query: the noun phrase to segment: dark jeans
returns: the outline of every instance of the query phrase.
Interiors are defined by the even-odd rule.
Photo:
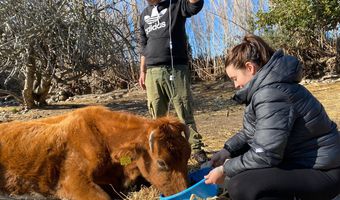
[[[228,191],[232,200],[292,200],[296,199],[301,200],[331,200],[340,193],[340,168],[322,171],[313,169],[289,169],[291,170],[276,168],[266,168],[262,169],[256,169],[243,172],[231,178],[228,184]]]

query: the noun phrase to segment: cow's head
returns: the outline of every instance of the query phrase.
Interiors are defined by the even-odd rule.
[[[162,192],[166,196],[171,195],[186,189],[188,185],[187,178],[187,166],[191,151],[189,143],[188,144],[189,132],[188,127],[176,119],[171,117],[165,117],[156,120],[154,125],[150,129],[148,135],[148,146],[147,151],[137,164],[140,171],[145,178]]]

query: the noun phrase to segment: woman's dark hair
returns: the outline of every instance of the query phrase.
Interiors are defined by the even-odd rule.
[[[250,61],[258,65],[259,68],[262,68],[269,60],[275,51],[261,38],[258,36],[251,34],[247,34],[243,39],[242,43],[239,44],[235,46],[230,50],[228,52],[226,58],[225,66],[233,65],[236,69],[240,69],[245,68],[245,63]]]

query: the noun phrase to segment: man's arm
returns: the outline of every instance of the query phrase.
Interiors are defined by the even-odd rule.
[[[140,68],[140,73],[146,73],[145,57],[146,56],[141,55]]]
[[[146,89],[145,82],[146,75],[146,71],[145,56],[141,55],[140,68],[140,72],[139,83],[140,87],[144,90]]]
[[[204,0],[181,0],[181,8],[182,16],[186,17],[190,17],[196,14],[202,9],[204,2]]]
[[[146,73],[146,59],[144,55],[144,50],[147,44],[147,36],[144,29],[144,24],[142,18],[143,16],[141,15],[139,20],[140,26],[140,47],[141,51],[140,64],[140,70],[139,83],[140,87],[144,90],[146,89],[145,83]]]

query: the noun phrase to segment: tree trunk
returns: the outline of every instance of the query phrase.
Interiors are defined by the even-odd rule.
[[[34,107],[35,105],[33,95],[33,87],[35,71],[35,61],[33,53],[34,53],[33,46],[33,44],[30,44],[28,52],[28,61],[26,65],[25,77],[25,81],[24,88],[22,92],[24,103],[25,108],[30,109]]]
[[[340,37],[337,37],[336,42],[336,63],[335,70],[337,74],[340,74]]]
[[[37,88],[35,89],[34,94],[34,99],[37,103],[38,101],[39,106],[46,105],[47,105],[46,100],[51,84],[51,79],[49,77],[45,77],[45,76],[40,79],[40,82]]]

